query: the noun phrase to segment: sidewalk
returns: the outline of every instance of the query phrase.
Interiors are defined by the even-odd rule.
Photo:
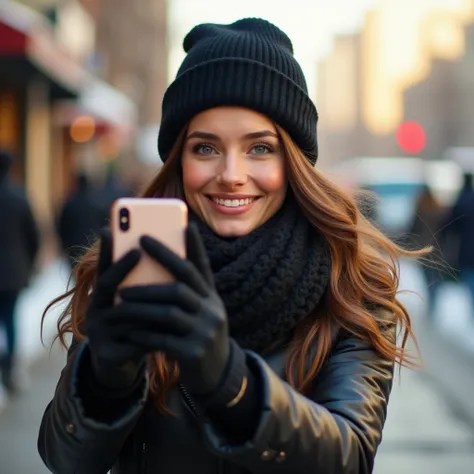
[[[448,341],[456,345],[468,355],[474,356],[474,303],[468,290],[461,282],[443,282],[438,289],[431,320],[434,324],[434,329]],[[418,315],[422,317],[426,314],[427,289],[419,265],[410,261],[401,261],[401,275],[400,288],[411,293],[402,293],[400,297],[406,305],[410,314]]]
[[[474,432],[452,409],[447,400],[422,372],[403,370],[401,376],[395,379],[388,410],[388,415],[383,435],[383,441],[379,449],[373,474],[444,474],[452,472],[458,474],[470,474],[474,472]]]
[[[414,326],[420,346],[423,361],[431,382],[435,384],[444,392],[449,393],[450,403],[456,409],[464,412],[470,424],[474,427],[474,366],[474,321],[473,306],[469,292],[459,283],[446,283],[441,286],[435,304],[434,313],[431,318],[427,318],[425,301],[426,289],[419,266],[413,262],[403,261],[401,265],[401,277],[400,287],[411,291],[411,294],[405,293],[400,296],[412,317]]]
[[[22,393],[8,404],[8,408],[0,414],[0,453],[1,465],[0,470],[1,474],[50,474],[49,470],[45,467],[37,451],[37,441],[40,425],[44,410],[54,395],[54,389],[59,378],[60,372],[66,360],[66,352],[60,349],[56,343],[50,354],[45,354],[33,361],[30,367],[31,371],[31,386],[29,390]]]
[[[53,338],[57,332],[56,325],[58,318],[65,306],[65,303],[59,304],[50,310],[45,320],[43,338],[44,336],[44,347],[41,341],[41,323],[42,315],[47,305],[55,298],[65,291],[69,274],[69,270],[66,264],[60,259],[55,259],[46,265],[44,269],[33,278],[29,287],[21,293],[16,309],[17,325],[17,356],[18,360],[17,369],[22,383],[29,385],[30,374],[30,366],[42,356],[48,353]],[[0,412],[6,408],[8,402],[4,387],[0,385]],[[5,350],[5,335],[2,328],[0,328],[0,351]]]
[[[41,343],[40,335],[42,315],[47,305],[56,297],[65,292],[69,275],[69,270],[66,264],[60,259],[54,259],[33,280],[31,284],[21,295],[17,307],[18,339],[18,355],[22,365],[28,367],[42,355],[46,354],[53,338],[56,333],[56,325],[58,318],[65,306],[64,303],[57,305],[48,312],[44,327],[44,338],[45,348]]]

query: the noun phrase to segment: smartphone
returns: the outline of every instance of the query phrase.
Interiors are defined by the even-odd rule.
[[[113,260],[116,261],[133,248],[140,248],[139,238],[144,235],[149,235],[162,243],[182,258],[186,258],[185,232],[188,222],[188,210],[186,204],[179,199],[163,198],[120,198],[114,202],[111,208],[111,228],[113,247]],[[123,287],[169,283],[175,280],[174,276],[147,254],[143,251],[139,262],[119,286]]]

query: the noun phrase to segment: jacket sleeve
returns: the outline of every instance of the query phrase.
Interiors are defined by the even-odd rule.
[[[81,370],[87,362],[87,343],[77,344],[73,342],[69,350],[67,363],[62,372],[53,399],[46,408],[41,424],[38,441],[38,451],[44,463],[53,474],[106,474],[116,462],[127,438],[137,423],[145,403],[148,390],[148,381],[143,382],[131,402],[127,402],[123,410],[123,416],[111,422],[98,421],[90,418],[85,414],[85,409],[78,382]]]
[[[218,455],[247,469],[253,474],[305,474],[312,473],[337,474],[370,474],[373,468],[375,455],[381,440],[393,375],[393,362],[385,360],[367,343],[355,338],[349,337],[336,344],[331,356],[314,382],[314,392],[310,398],[304,397],[289,386],[257,355],[248,352],[248,364],[260,380],[263,390],[263,405],[254,438],[239,446],[233,446],[209,423],[204,426],[205,435],[210,449]],[[393,340],[395,340],[395,328],[393,328]]]

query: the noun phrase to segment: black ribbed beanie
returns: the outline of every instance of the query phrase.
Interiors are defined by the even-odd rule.
[[[315,106],[309,97],[305,78],[301,68],[293,55],[293,46],[288,36],[276,26],[263,19],[246,18],[229,25],[211,24],[200,24],[193,28],[184,39],[183,47],[187,55],[178,71],[176,78],[166,91],[162,107],[162,119],[159,133],[158,146],[161,159],[165,161],[183,127],[197,114],[207,109],[219,106],[232,105],[250,108],[267,116],[287,131],[294,141],[305,153],[312,165],[317,161],[317,139],[316,128],[318,117]]]

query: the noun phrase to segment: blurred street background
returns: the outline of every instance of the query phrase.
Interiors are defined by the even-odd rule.
[[[382,231],[407,248],[435,247],[428,268],[408,260],[401,263],[400,297],[410,311],[423,358],[423,367],[415,371],[403,369],[395,382],[382,444],[377,457],[375,474],[474,474],[474,142],[474,0],[293,0],[288,4],[265,0],[241,0],[227,4],[218,0],[0,0],[0,217],[12,208],[1,193],[6,176],[21,191],[30,262],[17,278],[30,284],[14,287],[8,272],[0,267],[0,310],[15,301],[15,323],[0,320],[0,461],[0,474],[47,474],[35,447],[42,412],[51,398],[66,354],[50,346],[63,305],[52,308],[44,322],[45,347],[40,342],[41,317],[46,304],[65,291],[78,246],[87,245],[107,218],[108,208],[115,198],[135,194],[161,166],[156,146],[163,94],[184,55],[181,44],[187,30],[199,22],[230,22],[244,16],[265,17],[289,33],[319,113],[319,167],[359,200],[364,211]],[[0,226],[0,263],[16,252],[21,235],[9,248],[1,238],[9,227],[3,217]],[[16,330],[15,358],[10,357],[10,331]],[[358,190],[369,190],[372,197],[359,198]]]

